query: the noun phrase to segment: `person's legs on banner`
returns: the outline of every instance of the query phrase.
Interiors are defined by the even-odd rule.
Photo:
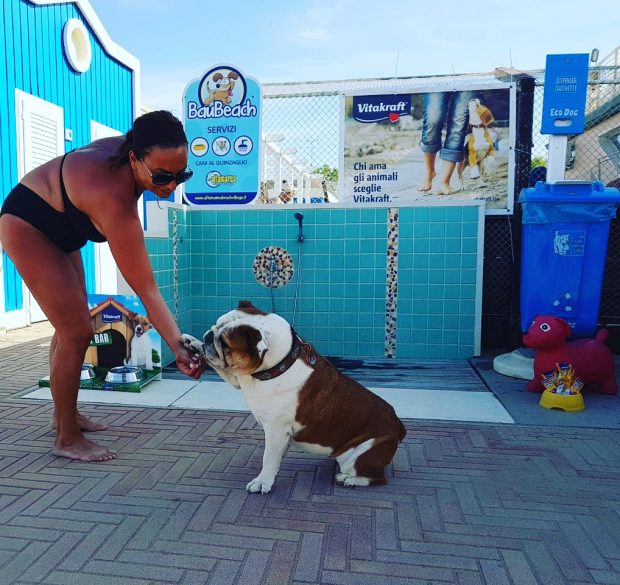
[[[418,187],[418,191],[424,192],[431,191],[433,180],[436,175],[435,166],[436,157],[442,146],[442,132],[445,122],[449,100],[449,95],[443,92],[425,93],[423,99],[422,132],[420,147],[424,155],[425,171],[425,178]]]

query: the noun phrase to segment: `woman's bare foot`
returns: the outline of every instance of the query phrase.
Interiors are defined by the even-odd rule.
[[[68,458],[81,461],[94,462],[103,462],[112,460],[117,458],[117,453],[95,443],[82,436],[71,443],[63,445],[59,439],[56,439],[52,452],[56,456]]]
[[[437,174],[433,172],[433,173],[427,175],[424,181],[418,186],[417,190],[421,192],[431,191],[432,187],[433,179],[434,179],[436,175]]]
[[[79,428],[83,431],[92,432],[101,431],[107,429],[108,425],[101,423],[96,422],[83,415],[78,412],[77,415],[77,421]],[[55,430],[57,426],[55,416],[52,419],[50,424],[51,428]]]
[[[459,192],[453,189],[452,189],[449,183],[442,183],[439,188],[438,193],[441,195],[450,195]]]

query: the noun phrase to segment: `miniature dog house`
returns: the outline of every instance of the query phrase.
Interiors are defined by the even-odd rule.
[[[85,362],[100,367],[112,368],[132,362],[132,341],[136,335],[144,334],[152,326],[146,317],[128,309],[114,298],[110,297],[96,305],[90,310],[91,320],[94,331],[93,339],[85,355]],[[145,365],[150,364],[152,370],[152,358],[145,361]]]

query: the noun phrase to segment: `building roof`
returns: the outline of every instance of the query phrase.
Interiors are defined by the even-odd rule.
[[[429,76],[415,76],[319,81],[276,83],[261,84],[264,97],[300,97],[310,95],[337,95],[364,92],[406,92],[410,91],[417,92],[430,88],[434,91],[447,91],[457,88],[462,89],[463,85],[468,85],[491,88],[500,84],[512,81],[513,77],[525,74],[529,75],[531,72],[514,71],[510,74],[500,68],[492,72],[467,74],[452,74]]]
[[[101,302],[90,309],[90,314],[92,318],[97,315],[107,308],[111,306],[115,308],[120,311],[123,315],[129,319],[131,319],[137,313],[130,311],[121,303],[110,297]]]

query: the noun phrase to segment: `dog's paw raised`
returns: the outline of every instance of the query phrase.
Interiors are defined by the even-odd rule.
[[[338,473],[336,476],[336,481],[347,487],[364,486],[368,486],[370,482],[367,478],[363,477],[355,476],[344,473]]]
[[[246,486],[246,490],[252,493],[257,493],[266,494],[270,492],[273,485],[273,480],[269,481],[262,478],[259,476],[249,482]]]
[[[188,334],[181,334],[181,339],[185,348],[189,351],[203,355],[203,344],[196,338]]]

